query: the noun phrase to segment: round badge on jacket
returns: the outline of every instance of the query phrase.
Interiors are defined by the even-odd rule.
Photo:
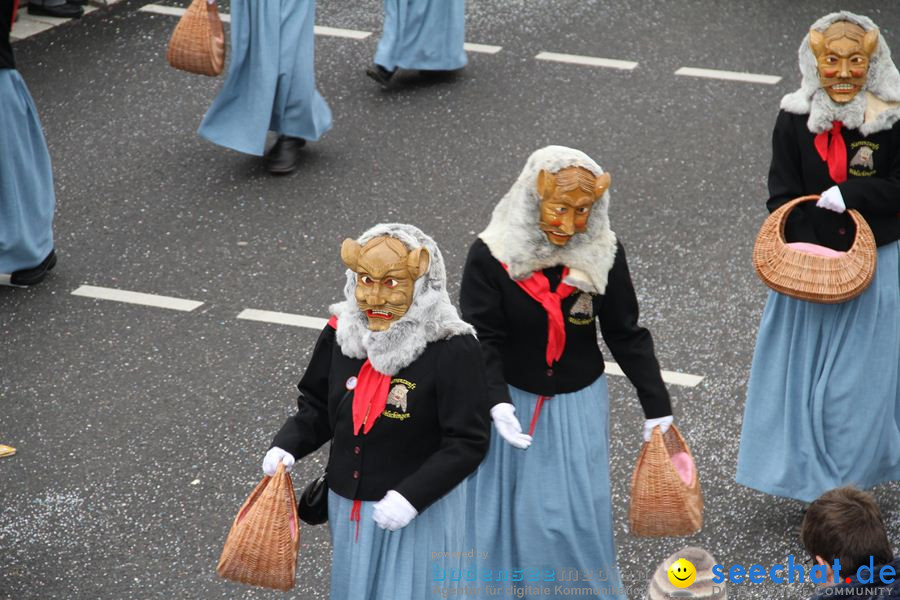
[[[347,379],[347,380],[345,385],[347,390],[353,390],[355,389],[357,385],[357,381],[358,381],[356,376],[352,376]]]

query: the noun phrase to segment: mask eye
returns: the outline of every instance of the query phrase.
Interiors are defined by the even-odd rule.
[[[393,278],[389,278],[384,281],[384,286],[390,289],[396,288],[399,282]]]
[[[578,214],[580,215],[584,215],[589,213],[590,209],[589,207],[581,207],[577,209]]]
[[[836,56],[832,55],[830,55],[825,58],[825,62],[826,64],[831,65],[837,64],[838,60]]]
[[[368,275],[364,275],[360,277],[360,281],[365,285],[370,285],[374,282],[373,281]]]
[[[555,210],[556,213],[561,215],[566,213],[569,210],[565,207],[557,207]]]

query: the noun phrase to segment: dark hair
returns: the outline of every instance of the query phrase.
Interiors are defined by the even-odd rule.
[[[880,510],[872,496],[851,486],[829,490],[810,505],[803,520],[801,535],[802,542],[811,556],[819,556],[832,563],[836,558],[840,560],[841,571],[846,574],[855,573],[860,566],[868,564],[870,555],[874,558],[874,565],[882,565],[893,561],[893,555]]]

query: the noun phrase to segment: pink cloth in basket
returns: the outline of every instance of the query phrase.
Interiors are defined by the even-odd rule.
[[[838,258],[844,256],[846,252],[837,251],[827,247],[815,244],[804,242],[794,242],[786,244],[789,248],[802,252],[811,254],[818,256],[832,258]]]
[[[678,474],[684,483],[686,485],[690,485],[692,481],[694,472],[694,464],[690,455],[685,452],[679,452],[672,455],[670,459]]]

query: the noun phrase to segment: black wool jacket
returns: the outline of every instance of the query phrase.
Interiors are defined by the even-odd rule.
[[[507,384],[534,394],[549,396],[576,391],[588,386],[605,372],[604,359],[598,344],[596,324],[598,320],[604,340],[624,372],[635,386],[646,417],[655,418],[672,414],[669,396],[662,379],[651,336],[648,330],[638,325],[638,304],[630,276],[623,246],[619,242],[605,295],[595,295],[576,291],[562,301],[566,333],[565,351],[559,361],[549,369],[546,363],[546,347],[548,335],[548,318],[545,310],[513,281],[482,240],[478,238],[470,248],[461,283],[460,304],[463,318],[476,328],[487,368],[490,406],[510,401]],[[562,266],[544,270],[553,291],[559,285],[562,274]]]
[[[14,57],[10,39],[10,33],[12,25],[14,4],[13,0],[0,0],[0,69],[15,69],[15,64]]]
[[[332,439],[332,447],[327,469],[328,487],[344,498],[378,502],[391,488],[400,493],[420,512],[450,491],[478,467],[487,451],[490,434],[484,371],[477,340],[471,335],[462,335],[429,344],[419,358],[392,377],[387,407],[367,434],[354,435],[352,410],[354,381],[364,361],[342,355],[333,327],[327,326],[320,335],[308,367],[299,384],[298,412],[286,421],[272,443],[300,459]]]
[[[848,209],[857,209],[872,229],[878,246],[900,239],[900,121],[891,128],[865,137],[858,130],[842,128],[841,133],[847,149],[848,180],[838,186]],[[821,159],[814,145],[815,135],[807,129],[808,115],[797,115],[782,110],[777,117],[772,140],[773,151],[768,181],[769,195],[767,206],[770,212],[792,199],[805,195],[820,194],[835,184],[829,175],[827,163]],[[814,202],[806,202],[792,210],[786,225],[785,238],[790,242],[810,242],[842,251],[849,250],[855,235],[855,226],[848,215],[816,207]]]

